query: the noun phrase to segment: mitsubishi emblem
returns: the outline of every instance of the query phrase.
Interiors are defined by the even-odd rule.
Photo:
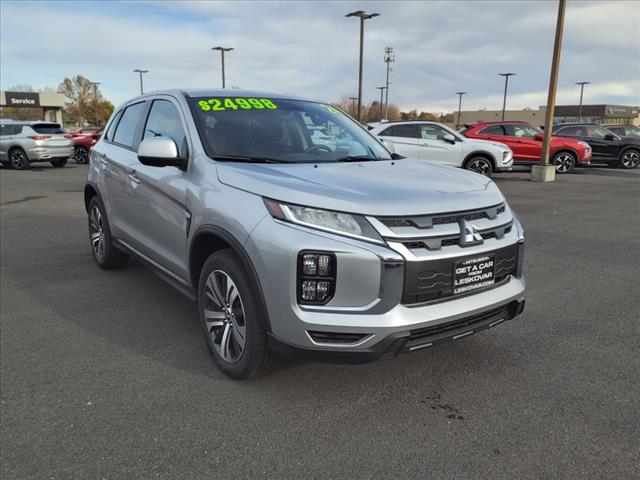
[[[481,234],[475,226],[471,223],[464,219],[461,219],[460,224],[460,246],[464,247],[469,246],[475,245],[483,243],[483,238]]]

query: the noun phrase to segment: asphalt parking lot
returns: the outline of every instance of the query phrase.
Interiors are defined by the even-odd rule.
[[[1,475],[3,479],[52,478],[239,478],[620,479],[640,478],[640,292],[638,281],[640,258],[640,171],[598,168],[559,177],[553,184],[533,184],[526,173],[499,175],[496,181],[523,220],[527,235],[527,304],[524,315],[500,327],[456,342],[383,361],[359,366],[288,363],[261,380],[241,383],[226,379],[213,365],[198,326],[195,306],[136,261],[120,271],[103,272],[92,262],[81,195],[87,166],[71,164],[62,170],[40,165],[30,171],[0,170],[1,270],[0,354],[1,426]]]

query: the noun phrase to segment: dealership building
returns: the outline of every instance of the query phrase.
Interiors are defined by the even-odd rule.
[[[640,107],[636,106],[606,105],[582,105],[582,122],[606,124],[627,124],[640,125]],[[546,107],[541,106],[537,109],[505,110],[505,120],[512,121],[523,121],[535,126],[544,125]],[[454,125],[461,125],[478,121],[486,122],[502,120],[502,110],[479,110],[477,111],[462,111],[458,120],[458,112],[454,112]],[[580,122],[579,112],[580,105],[559,105],[555,107],[554,123]]]
[[[65,96],[59,93],[39,92],[20,92],[0,91],[0,111],[2,119],[25,120],[41,120],[55,122],[62,124],[63,120],[62,114],[65,103]]]

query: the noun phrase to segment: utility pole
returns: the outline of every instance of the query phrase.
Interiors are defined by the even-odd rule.
[[[579,122],[582,122],[582,111],[583,97],[584,85],[589,84],[592,82],[583,81],[585,82],[574,82],[578,85],[580,85],[580,92],[579,113]]]
[[[345,16],[348,17],[359,17],[360,21],[360,43],[359,66],[358,96],[357,120],[360,122],[361,120],[362,98],[362,88],[363,66],[363,53],[364,31],[364,24],[365,20],[381,15],[377,13],[367,14],[362,10],[358,10],[350,13]]]
[[[384,118],[388,120],[388,105],[389,83],[390,63],[395,61],[395,55],[393,52],[393,47],[385,47],[385,55],[384,60],[386,64],[386,82],[385,101]]]
[[[553,122],[555,110],[555,103],[560,62],[560,58],[563,34],[564,20],[566,0],[559,0],[554,47],[551,70],[545,119],[544,138],[542,148],[542,165],[535,165],[532,169],[532,181],[537,181],[546,182],[555,180],[555,165],[550,165],[549,156]]]
[[[510,76],[514,76],[517,74],[513,73],[499,73],[499,75],[505,77],[505,81],[504,94],[502,112],[502,121],[506,120],[505,119],[505,115],[506,101],[507,92],[508,80]]]
[[[150,72],[148,70],[134,69],[133,72],[139,73],[140,91],[140,95],[143,95],[144,91],[143,90],[143,74]]]
[[[228,52],[234,50],[234,48],[229,48],[218,46],[216,47],[212,47],[211,50],[216,50],[221,52],[221,56],[222,78],[222,88],[225,89],[225,52]]]
[[[458,113],[457,124],[456,128],[460,128],[461,122],[460,123],[461,110],[461,106],[462,96],[465,94],[467,94],[467,92],[456,92],[456,96],[457,94],[459,97],[459,104]]]
[[[375,87],[380,90],[380,102],[379,107],[380,119],[381,123],[383,119],[383,95],[384,91],[388,88],[385,86]]]
[[[94,100],[94,118],[96,128],[98,125],[98,111],[97,113],[98,105],[98,99],[97,88],[99,84],[100,86],[100,82],[89,82],[90,86],[93,86]]]

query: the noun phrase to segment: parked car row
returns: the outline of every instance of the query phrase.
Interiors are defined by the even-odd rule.
[[[379,137],[380,141],[392,151],[405,156],[460,167],[490,176],[494,172],[511,170],[512,165],[534,165],[541,162],[544,133],[527,123],[518,121],[478,122],[466,125],[458,131],[436,122],[424,121],[391,121],[393,122],[370,123],[368,127],[371,133]],[[638,167],[640,160],[640,128],[633,126],[614,126],[606,127],[594,124],[560,124],[554,126],[550,146],[551,161],[558,173],[571,173],[576,167],[589,165],[593,162],[630,169]]]
[[[69,158],[74,158],[77,163],[88,163],[89,151],[101,136],[102,128],[87,128],[72,132],[66,132],[60,124],[54,122],[1,120],[0,125],[0,164],[19,170],[29,169],[31,163],[48,161],[55,167],[65,167]]]

